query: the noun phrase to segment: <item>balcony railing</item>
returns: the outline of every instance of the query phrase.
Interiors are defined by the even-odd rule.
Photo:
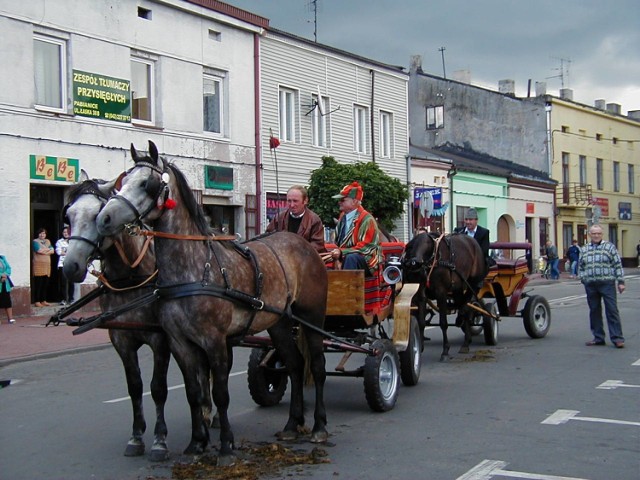
[[[592,189],[591,184],[569,183],[556,185],[556,204],[564,206],[587,206],[593,204]]]

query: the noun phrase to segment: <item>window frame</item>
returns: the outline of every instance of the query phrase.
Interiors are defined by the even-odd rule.
[[[141,98],[149,98],[149,109],[148,111],[150,120],[134,117],[134,103],[136,100],[134,97],[134,82],[133,67],[131,73],[131,122],[135,124],[146,125],[155,125],[156,121],[155,114],[155,66],[156,62],[151,59],[132,56],[130,59],[131,64],[136,63],[146,65],[148,74],[147,81],[148,97],[138,97]]]
[[[354,152],[364,155],[368,153],[367,144],[368,146],[368,128],[369,108],[363,105],[355,104],[353,106],[353,144]]]
[[[586,186],[587,184],[587,157],[584,155],[580,155],[579,158],[579,172],[580,186]]]
[[[67,41],[63,39],[39,34],[33,34],[34,60],[34,108],[37,110],[55,113],[67,113],[68,96],[67,85],[68,82],[67,77],[68,66],[67,57]],[[58,86],[58,99],[60,106],[55,106],[39,103],[38,94],[38,85],[39,81],[36,69],[36,52],[35,41],[51,44],[58,46],[58,65],[59,71]]]
[[[615,192],[619,192],[620,190],[620,162],[616,161],[613,161],[612,169],[613,183],[613,191]]]
[[[425,107],[426,130],[434,130],[444,128],[444,105],[433,105]],[[430,117],[432,117],[432,121],[430,123]]]
[[[382,158],[391,158],[393,151],[392,144],[393,146],[393,133],[394,129],[393,120],[393,113],[388,111],[380,110],[379,115],[379,139],[380,151],[379,153]]]
[[[226,134],[226,124],[227,124],[225,103],[226,101],[226,94],[225,90],[226,86],[226,78],[223,74],[208,72],[204,72],[203,77],[203,132],[210,135],[223,136]],[[206,81],[210,81],[218,85],[218,90],[217,94],[218,98],[218,123],[219,131],[211,130],[207,129],[206,98]]]
[[[279,140],[282,142],[296,143],[298,140],[297,134],[298,130],[296,125],[298,116],[297,109],[299,94],[297,90],[283,86],[278,87],[278,108],[279,130]]]
[[[634,194],[635,192],[635,171],[634,164],[628,164],[628,193],[630,194]]]
[[[603,159],[601,158],[597,158],[596,161],[596,187],[599,191],[604,189],[603,166]]]

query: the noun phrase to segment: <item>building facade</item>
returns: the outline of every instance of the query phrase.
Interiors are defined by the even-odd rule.
[[[179,165],[216,227],[246,235],[246,202],[256,196],[256,80],[255,46],[269,21],[223,4],[193,0],[92,2],[91,8],[80,8],[73,2],[42,0],[23,2],[0,0],[0,29],[3,44],[0,65],[0,133],[5,159],[0,165],[2,178],[0,210],[0,246],[13,268],[15,314],[28,313],[31,304],[30,289],[31,242],[38,228],[45,227],[52,244],[61,236],[62,224],[61,214],[69,187],[77,181],[82,168],[93,178],[111,179],[130,166],[129,145],[145,151],[151,139],[164,157]],[[59,301],[54,257],[48,299]]]

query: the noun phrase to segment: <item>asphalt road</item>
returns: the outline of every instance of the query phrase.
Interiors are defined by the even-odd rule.
[[[307,478],[473,480],[500,478],[619,480],[637,480],[640,476],[640,325],[637,310],[640,305],[640,275],[627,280],[627,290],[619,299],[627,348],[618,350],[611,347],[584,347],[584,342],[590,339],[586,302],[582,288],[576,281],[535,286],[535,293],[545,296],[552,306],[552,326],[546,338],[534,341],[526,335],[520,318],[506,318],[501,321],[498,346],[485,347],[481,337],[476,337],[469,356],[456,354],[463,337],[457,329],[450,328],[454,359],[440,364],[441,337],[437,329],[428,330],[432,339],[425,348],[420,381],[416,387],[402,387],[394,410],[382,414],[369,411],[364,395],[362,379],[329,377],[326,389],[330,442],[325,448],[331,463],[307,467],[293,475]],[[172,388],[166,410],[172,459],[168,463],[152,464],[146,457],[128,458],[122,455],[131,430],[131,414],[122,368],[115,351],[110,349],[13,364],[2,369],[2,377],[14,380],[11,386],[0,390],[0,479],[97,479],[148,479],[171,478],[172,461],[186,459],[180,453],[190,439],[190,421],[180,373],[172,361],[169,383]],[[231,420],[237,442],[274,442],[274,435],[286,422],[289,393],[278,407],[258,408],[249,397],[245,372],[249,350],[237,348],[231,380]],[[148,447],[152,441],[154,407],[150,396],[145,396]],[[151,369],[150,354],[144,348],[141,363],[147,386]],[[313,388],[304,391],[308,400],[313,400]],[[312,445],[302,443],[294,446],[311,451]],[[313,405],[308,403],[307,418],[310,423]],[[213,444],[217,444],[217,431],[212,431]]]

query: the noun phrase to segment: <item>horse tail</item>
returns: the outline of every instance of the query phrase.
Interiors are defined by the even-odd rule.
[[[298,330],[297,338],[296,340],[297,346],[304,359],[304,385],[309,386],[314,385],[314,381],[310,366],[311,362],[311,356],[307,341],[306,335],[303,328],[301,326]]]

